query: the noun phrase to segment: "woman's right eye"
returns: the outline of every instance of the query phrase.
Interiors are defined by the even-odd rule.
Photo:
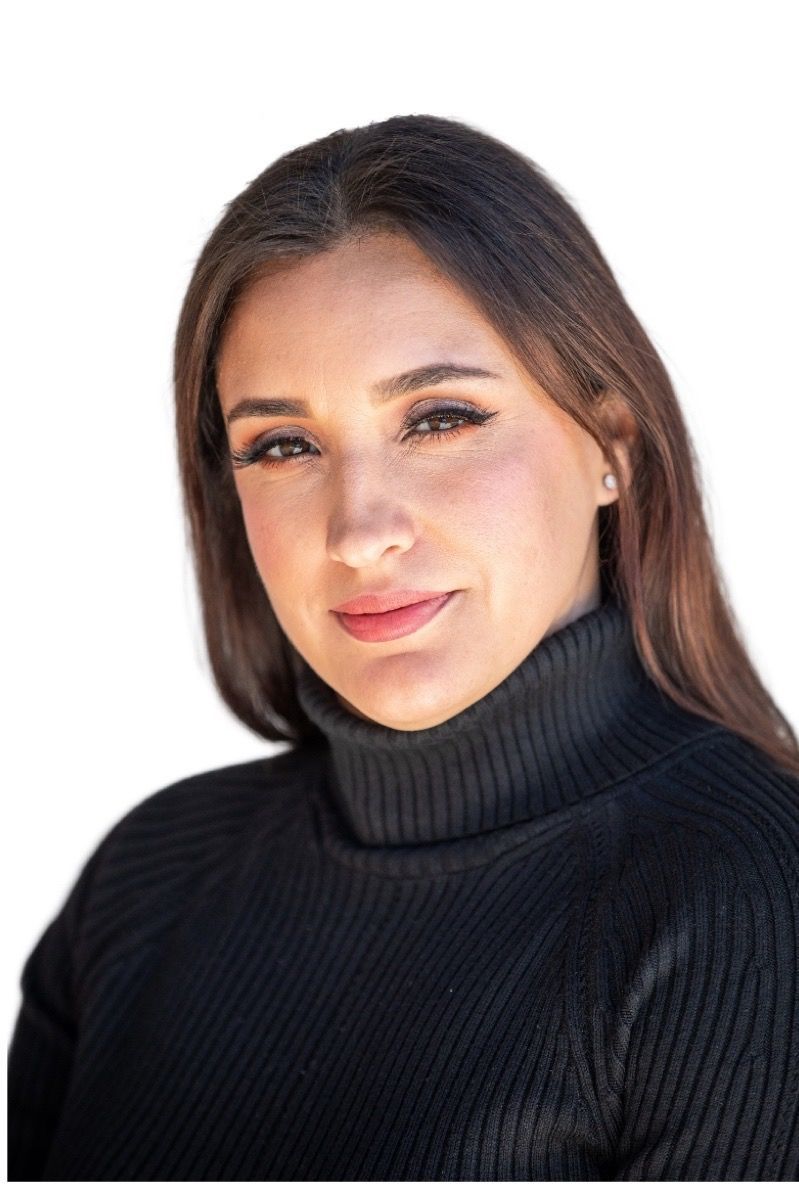
[[[240,469],[258,462],[263,462],[268,466],[277,465],[291,458],[305,458],[305,454],[295,453],[286,455],[280,454],[275,455],[268,452],[275,448],[290,444],[295,446],[303,443],[310,445],[305,438],[297,436],[282,436],[261,441],[257,441],[242,450],[232,450],[231,459],[235,469]]]

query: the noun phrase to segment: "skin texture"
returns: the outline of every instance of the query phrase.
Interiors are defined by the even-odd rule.
[[[287,397],[305,402],[309,417],[249,416],[228,424],[229,449],[239,452],[268,433],[306,440],[296,445],[282,443],[259,462],[233,471],[252,556],[279,624],[296,650],[333,689],[348,712],[399,731],[435,727],[491,692],[548,635],[599,605],[598,507],[616,501],[619,492],[603,486],[603,475],[612,468],[598,444],[521,371],[506,344],[459,289],[443,277],[409,238],[384,232],[368,235],[260,279],[243,294],[227,325],[218,360],[217,387],[223,414],[244,398]],[[387,642],[361,643],[343,629],[330,608],[362,592],[402,589],[458,591],[440,615],[410,635]],[[375,406],[370,392],[376,381],[440,360],[481,366],[502,375],[501,380],[450,380]],[[428,422],[432,400],[466,403],[496,415],[480,426],[449,416]],[[438,426],[458,431],[449,439],[429,436]],[[415,439],[403,423],[409,416],[419,423]]]

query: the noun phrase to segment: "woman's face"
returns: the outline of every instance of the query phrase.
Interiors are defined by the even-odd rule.
[[[440,274],[410,240],[395,234],[374,233],[259,280],[245,293],[230,318],[219,356],[217,382],[232,454],[252,459],[233,471],[252,556],[278,621],[295,649],[337,694],[347,711],[397,730],[422,730],[447,720],[492,691],[545,637],[599,604],[598,507],[617,499],[601,482],[610,467],[597,443],[522,373],[502,340],[463,294]],[[384,640],[361,640],[346,629],[332,609],[357,595],[405,589],[453,594],[426,625]],[[389,380],[443,362],[476,372],[397,384],[389,396]],[[297,415],[275,415],[243,401],[293,401]]]

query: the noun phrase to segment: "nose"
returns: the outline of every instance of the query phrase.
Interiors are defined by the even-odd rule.
[[[396,480],[386,468],[385,461],[369,463],[362,459],[340,472],[331,487],[330,513],[328,523],[327,549],[331,558],[355,569],[366,567],[377,562],[388,552],[398,553],[406,551],[413,543],[415,536],[410,512]]]

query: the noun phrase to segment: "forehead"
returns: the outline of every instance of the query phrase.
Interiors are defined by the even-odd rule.
[[[486,366],[507,366],[507,350],[496,332],[459,288],[440,273],[408,237],[380,232],[362,236],[283,270],[273,270],[249,286],[234,308],[227,324],[219,357],[218,380],[221,390],[249,388],[253,373],[263,373],[268,363],[270,378],[278,387],[283,373],[307,377],[322,370],[334,374],[338,365],[377,377],[435,358],[480,356]]]

